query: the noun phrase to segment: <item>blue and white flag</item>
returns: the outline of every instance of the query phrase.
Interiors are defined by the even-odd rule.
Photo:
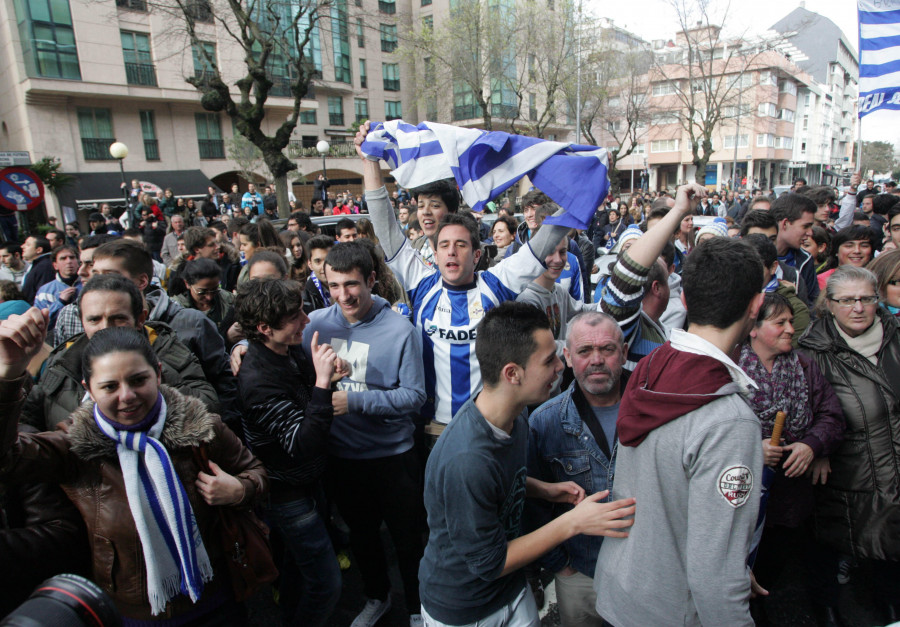
[[[374,124],[361,148],[368,158],[375,160],[384,159],[390,166],[395,180],[405,188],[414,188],[440,179],[455,178],[465,201],[473,210],[478,211],[490,200],[527,175],[533,184],[567,211],[564,215],[547,218],[547,223],[582,229],[587,228],[597,208],[606,196],[609,188],[607,151],[602,148],[550,141],[496,131],[491,132],[428,122],[414,126],[398,120]]]
[[[900,0],[858,0],[859,28],[859,90],[858,113],[860,118],[879,109],[900,109]]]

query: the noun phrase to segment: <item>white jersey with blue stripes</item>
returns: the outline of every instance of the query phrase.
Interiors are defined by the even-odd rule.
[[[437,268],[427,264],[409,243],[405,242],[395,256],[387,262],[407,291],[413,310],[413,321],[422,333],[427,398],[422,410],[423,416],[447,424],[465,402],[480,390],[482,383],[480,369],[475,354],[476,329],[485,312],[507,300],[515,300],[528,284],[546,270],[527,245],[489,270],[476,273],[474,283],[462,286],[451,286],[444,283]]]

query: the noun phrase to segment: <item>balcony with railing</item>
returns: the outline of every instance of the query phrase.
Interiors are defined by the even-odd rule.
[[[136,85],[157,86],[157,81],[154,64],[131,63],[127,62],[125,64],[127,83],[130,85]]]
[[[115,138],[81,138],[84,160],[114,160],[114,157],[110,154],[109,149],[110,145],[116,141]]]
[[[157,139],[143,139],[146,160],[151,161],[156,160],[160,160],[159,151],[159,144]]]
[[[400,79],[389,79],[385,78],[383,81],[383,89],[386,91],[400,91]]]
[[[342,127],[344,126],[344,117],[343,113],[329,112],[329,124],[333,126],[337,126]]]
[[[201,159],[224,159],[225,155],[224,140],[220,139],[198,139],[199,153]]]
[[[392,52],[396,50],[398,46],[398,41],[394,39],[387,39],[381,38],[381,50],[388,53]]]
[[[321,158],[320,154],[315,146],[310,146],[304,147],[301,140],[291,140],[287,149],[287,154],[290,159],[309,158]],[[346,158],[357,157],[357,155],[354,143],[349,141],[345,142],[334,142],[330,144],[330,149],[327,155],[330,158]]]

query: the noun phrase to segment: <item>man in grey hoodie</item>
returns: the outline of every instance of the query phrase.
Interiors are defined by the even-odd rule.
[[[743,396],[754,384],[728,356],[752,326],[762,302],[763,268],[757,252],[744,242],[715,237],[695,249],[687,259],[683,274],[688,331],[672,330],[671,339],[638,363],[621,402],[617,426],[620,443],[613,496],[633,495],[639,507],[629,538],[608,538],[601,547],[594,578],[598,614],[618,627],[647,627],[671,625],[721,625],[753,627],[749,609],[751,577],[746,563],[758,512],[763,457],[759,421]],[[684,186],[677,191],[687,199],[705,194],[703,188]]]
[[[352,626],[371,627],[391,608],[388,566],[379,530],[385,522],[394,542],[411,625],[421,624],[417,568],[423,553],[421,538],[422,491],[417,453],[413,448],[414,419],[426,398],[420,334],[406,318],[394,312],[387,300],[372,294],[376,277],[370,252],[358,242],[339,243],[329,250],[324,263],[325,282],[334,305],[313,311],[304,339],[307,346],[316,332],[320,343],[330,344],[338,356],[349,366],[349,373],[338,382],[332,396],[335,418],[330,428],[328,478],[333,481],[334,500],[350,530],[350,544],[361,571],[367,602]]]

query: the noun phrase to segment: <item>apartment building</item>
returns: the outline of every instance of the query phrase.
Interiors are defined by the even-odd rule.
[[[121,163],[126,179],[136,178],[158,188],[172,187],[177,195],[202,195],[210,183],[226,190],[233,182],[246,183],[238,174],[240,166],[228,156],[227,143],[236,133],[227,114],[203,111],[198,91],[184,80],[189,76],[203,77],[212,58],[228,84],[234,84],[244,68],[240,49],[210,13],[208,0],[196,0],[191,6],[207,55],[192,50],[182,24],[141,0],[2,0],[0,10],[0,150],[27,150],[34,161],[48,155],[60,158],[64,172],[76,175],[76,183],[60,192],[59,206],[48,198],[48,210],[70,218],[76,210],[90,211],[100,202],[119,200],[122,175],[108,148],[115,140],[127,144],[130,153]],[[367,119],[391,119],[414,113],[404,109],[411,100],[412,80],[396,53],[398,28],[403,28],[410,12],[397,11],[395,0],[335,0],[315,27],[307,52],[317,76],[301,104],[301,115],[287,154],[299,163],[301,173],[313,180],[323,166],[315,145],[324,138],[332,143],[331,157],[351,156],[352,122]],[[266,105],[268,132],[278,126],[291,109],[289,70],[272,75],[275,84]],[[333,160],[328,177],[336,184],[362,183],[354,160]]]

